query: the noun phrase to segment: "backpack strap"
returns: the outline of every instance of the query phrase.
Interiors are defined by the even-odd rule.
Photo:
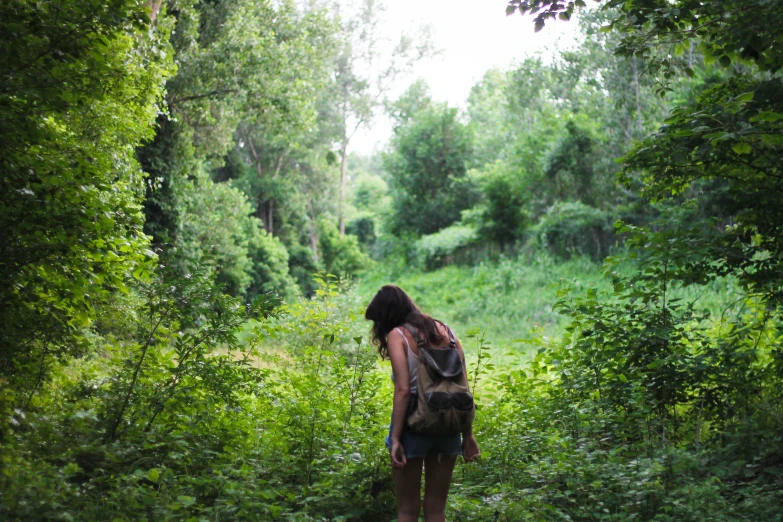
[[[402,331],[401,331],[399,327],[398,327],[394,329],[403,337],[407,350],[410,350],[409,341],[408,343],[407,335],[406,337]],[[406,359],[407,357],[407,352],[406,354]]]
[[[425,341],[420,334],[418,329],[414,326],[408,323],[406,323],[401,326],[409,331],[416,341],[420,354],[422,348],[427,346]]]
[[[445,323],[440,323],[445,326],[448,331],[449,336],[450,346],[452,348],[456,347],[456,340],[454,335],[453,332],[448,325],[445,325]]]

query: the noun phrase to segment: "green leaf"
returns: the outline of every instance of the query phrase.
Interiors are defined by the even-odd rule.
[[[761,137],[761,141],[767,145],[772,146],[778,146],[783,144],[783,135],[775,134],[776,135],[762,134]]]
[[[177,497],[177,501],[183,506],[185,507],[189,507],[193,505],[196,501],[194,497],[181,495]]]
[[[81,469],[78,464],[71,462],[73,463],[69,463],[63,468],[63,472],[66,476],[70,476],[73,475],[81,470]]]
[[[674,49],[674,53],[676,57],[680,57],[684,54],[685,48],[686,47],[682,44],[676,44]]]
[[[736,153],[740,155],[750,153],[752,149],[749,143],[742,141],[744,142],[738,142],[733,145],[732,150]]]
[[[775,122],[783,118],[783,114],[778,113],[773,111],[763,111],[750,118],[750,122]]]

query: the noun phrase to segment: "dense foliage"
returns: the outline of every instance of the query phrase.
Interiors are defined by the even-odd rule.
[[[148,16],[134,0],[109,3],[72,1],[42,5],[21,1],[4,2],[0,10],[0,69],[0,167],[2,188],[0,219],[0,376],[20,394],[33,394],[54,361],[83,352],[85,329],[96,316],[96,309],[144,275],[152,255],[142,228],[140,189],[142,175],[133,148],[142,140],[151,138],[164,82],[173,70],[168,39],[170,24],[163,20],[151,31]]]
[[[0,199],[0,518],[11,520],[379,520],[393,518],[394,500],[384,439],[393,394],[388,372],[368,343],[361,310],[380,283],[398,282],[429,312],[453,325],[465,345],[478,411],[475,429],[484,454],[479,464],[458,464],[449,505],[449,520],[526,520],[777,521],[783,512],[783,274],[783,213],[780,206],[783,115],[780,1],[606,0],[600,10],[580,11],[581,1],[511,0],[508,12],[533,13],[535,27],[579,13],[580,43],[547,63],[534,55],[506,70],[492,69],[473,87],[464,112],[433,100],[423,82],[415,82],[397,101],[385,99],[390,83],[430,50],[428,39],[405,36],[383,57],[375,29],[381,8],[371,1],[337,7],[316,2],[145,0],[34,2],[11,0],[0,5]],[[364,158],[347,153],[351,137],[384,106],[396,128],[382,155]],[[336,276],[364,274],[357,285]]]
[[[393,199],[394,215],[392,229],[396,234],[412,233],[419,235],[433,233],[457,221],[461,211],[471,206],[471,193],[466,176],[471,151],[469,133],[465,125],[459,121],[457,109],[432,104],[416,111],[409,122],[398,127],[392,142],[393,151],[385,160],[385,166],[395,195]]]

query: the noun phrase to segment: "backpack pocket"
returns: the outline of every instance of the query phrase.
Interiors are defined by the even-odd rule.
[[[464,411],[468,411],[474,409],[474,400],[472,394],[468,392],[457,392],[451,394],[451,402],[453,406],[456,410]]]
[[[468,392],[458,391],[453,392],[441,391],[432,391],[419,397],[418,407],[407,420],[408,428],[415,432],[440,435],[460,433],[470,426],[474,417],[474,403],[472,395]]]
[[[452,392],[452,393],[436,391],[426,394],[427,405],[434,410],[447,410],[452,408],[457,410],[464,411],[473,409],[474,405],[473,395],[468,392]]]
[[[452,398],[450,393],[436,391],[426,394],[427,405],[434,410],[439,411],[446,410],[450,408],[452,404]]]
[[[417,410],[418,400],[418,395],[417,391],[413,391],[409,396],[408,403],[405,415],[406,419],[411,415]]]

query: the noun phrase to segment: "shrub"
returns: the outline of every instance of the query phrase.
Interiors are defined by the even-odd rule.
[[[288,247],[289,258],[288,263],[290,273],[297,283],[302,293],[308,297],[313,297],[316,286],[312,276],[319,271],[318,263],[316,263],[312,248],[308,245],[303,245],[297,242],[295,242]]]
[[[360,217],[350,222],[346,228],[346,233],[356,236],[359,243],[367,248],[369,248],[373,246],[377,238],[375,230],[375,221],[370,217]]]
[[[433,234],[422,236],[414,245],[417,260],[428,269],[436,268],[454,262],[456,256],[467,247],[476,243],[478,235],[475,227],[460,224],[456,224],[445,228]]]
[[[483,171],[477,174],[479,181],[484,202],[480,209],[480,224],[479,235],[499,245],[502,250],[522,238],[529,224],[529,219],[525,207],[526,199],[522,181],[520,178],[521,174],[510,171],[507,165],[499,161],[485,167]]]
[[[252,264],[251,274],[252,280],[246,292],[247,298],[251,300],[259,294],[273,292],[285,298],[294,298],[298,292],[296,282],[289,272],[289,255],[282,242],[262,229],[256,229],[249,242],[249,254]]]
[[[534,228],[533,232],[538,241],[556,255],[567,259],[574,255],[583,255],[588,256],[595,260],[600,260],[608,255],[614,239],[613,217],[608,213],[580,202],[558,202],[548,209]]]
[[[350,235],[345,235],[341,237],[335,224],[328,219],[322,218],[318,223],[320,252],[323,269],[328,273],[343,276],[348,276],[356,274],[370,263],[369,257],[363,252],[358,243],[356,236]]]

